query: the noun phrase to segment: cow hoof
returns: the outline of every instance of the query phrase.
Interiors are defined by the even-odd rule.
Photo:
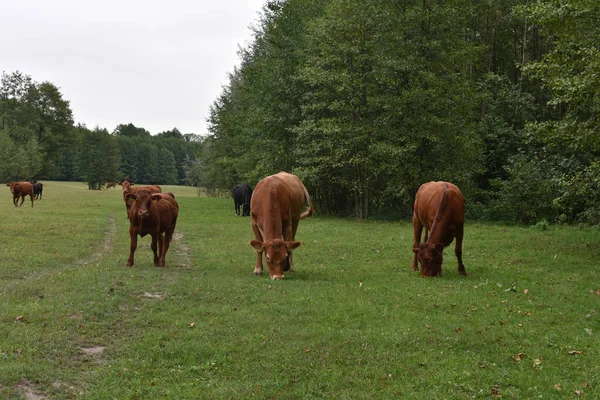
[[[255,276],[259,276],[263,274],[263,272],[261,271],[254,270],[256,271],[253,272]]]
[[[459,271],[460,274],[464,276],[467,276],[468,275],[466,271]]]

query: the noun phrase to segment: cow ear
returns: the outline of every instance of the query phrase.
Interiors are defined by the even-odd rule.
[[[295,241],[290,241],[288,242],[284,242],[284,244],[286,247],[288,251],[290,251],[294,250],[300,246],[301,244],[301,242]]]
[[[437,243],[435,246],[435,250],[438,252],[442,253],[444,248],[444,245],[441,243]]]
[[[136,194],[128,193],[127,193],[125,197],[125,201],[128,206],[131,206],[136,199]]]
[[[152,197],[152,201],[155,202],[160,201],[162,198],[163,197],[159,194],[153,194]]]
[[[252,240],[248,243],[258,252],[262,252],[264,248],[263,244],[264,243],[257,240]]]

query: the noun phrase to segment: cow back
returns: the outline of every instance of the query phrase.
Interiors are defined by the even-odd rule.
[[[437,221],[446,221],[443,223],[458,224],[464,223],[464,198],[458,187],[451,183],[440,181],[438,182],[430,182],[422,185],[416,194],[414,206],[414,216],[418,218],[421,223],[430,232]]]

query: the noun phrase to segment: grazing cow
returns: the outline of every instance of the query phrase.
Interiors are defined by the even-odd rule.
[[[440,276],[443,257],[443,251],[456,237],[455,252],[458,262],[458,272],[463,275],[467,275],[462,259],[462,248],[464,217],[464,207],[465,201],[459,188],[448,182],[430,182],[422,185],[417,192],[414,205],[413,222],[414,234],[413,247],[414,257],[412,271],[418,271],[418,261],[421,265],[421,276]],[[423,226],[426,230],[424,243],[420,243]]]
[[[33,185],[29,182],[12,182],[5,185],[9,186],[13,197],[13,203],[15,207],[22,206],[26,195],[30,196],[32,208],[33,207],[34,197]],[[19,196],[21,197],[21,201],[20,205],[17,204]]]
[[[128,193],[125,200],[130,204],[129,214],[130,226],[130,254],[126,265],[129,267],[134,265],[134,254],[137,247],[137,235],[143,237],[148,234],[152,237],[151,248],[154,254],[154,266],[165,267],[165,257],[174,233],[178,216],[178,204],[172,193],[151,193],[146,190],[139,190],[136,194]]]
[[[130,203],[128,203],[126,199],[127,194],[137,194],[141,190],[145,190],[151,193],[151,194],[156,193],[161,193],[162,191],[161,187],[157,185],[139,186],[134,186],[135,183],[124,180],[118,183],[123,187],[123,198],[125,202],[128,219],[129,217]]]
[[[271,280],[284,278],[283,271],[293,271],[292,251],[300,246],[300,242],[294,241],[299,222],[299,220],[313,215],[314,211],[308,192],[297,176],[284,172],[266,177],[257,184],[254,190],[251,201],[251,221],[256,240],[251,240],[250,244],[257,252],[256,265],[254,271],[254,275],[261,275],[263,270],[262,261],[262,253],[264,252]],[[308,209],[302,212],[305,199],[308,204]]]
[[[236,215],[240,216],[240,206],[242,209],[242,216],[250,216],[250,203],[252,195],[252,189],[249,185],[245,184],[240,184],[235,186],[232,190],[232,196],[233,196]]]
[[[42,183],[34,182],[30,182],[32,183],[34,196],[36,200],[40,200],[42,199],[43,185]]]
[[[108,181],[106,185],[106,187],[107,189],[112,188],[116,188],[116,183],[113,181]]]

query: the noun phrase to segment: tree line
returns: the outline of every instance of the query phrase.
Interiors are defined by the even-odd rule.
[[[371,214],[409,216],[415,192],[424,181],[447,180],[459,185],[468,201],[468,216],[525,222],[550,221],[600,223],[600,136],[598,120],[600,84],[599,5],[596,0],[362,0],[267,0],[255,26],[253,42],[240,50],[241,63],[229,76],[229,81],[210,109],[209,135],[203,142],[196,165],[198,182],[209,188],[230,188],[241,181],[254,184],[264,176],[283,170],[294,172],[304,181],[321,213],[367,217]]]
[[[11,73],[3,72],[0,84],[0,181],[14,181],[36,179],[75,181],[87,182],[90,189],[100,189],[109,181],[119,181],[125,178],[138,183],[174,184],[187,183],[187,169],[195,160],[201,144],[199,136],[194,134],[183,134],[176,128],[152,136],[146,129],[129,124],[119,124],[111,134],[104,128],[97,127],[90,129],[80,124],[75,125],[69,101],[64,99],[60,91],[53,83],[47,82],[38,83],[24,73],[18,71]]]

